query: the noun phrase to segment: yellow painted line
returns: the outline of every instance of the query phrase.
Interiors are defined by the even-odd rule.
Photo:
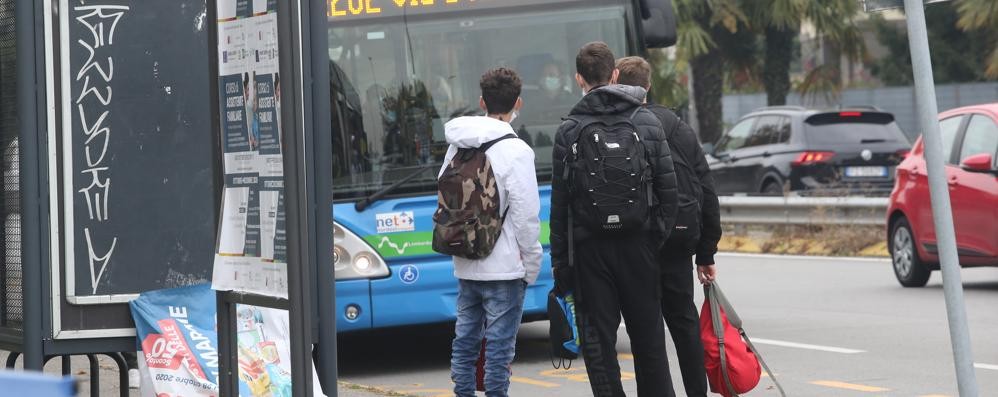
[[[556,383],[542,381],[529,378],[516,376],[512,376],[510,379],[511,382],[521,383],[536,386],[548,388],[553,388],[562,386]]]
[[[425,389],[419,388],[421,389],[399,390],[392,390],[391,393],[402,394],[408,396],[442,397],[453,397],[454,395],[451,390],[443,389],[431,389],[429,388]]]
[[[622,354],[618,354],[618,360],[629,360],[633,361],[635,359],[634,358],[633,354],[620,353]]]
[[[810,382],[811,384],[828,387],[842,389],[865,392],[885,392],[891,390],[889,389],[880,387],[854,384],[836,381],[826,381],[823,380],[817,381]]]

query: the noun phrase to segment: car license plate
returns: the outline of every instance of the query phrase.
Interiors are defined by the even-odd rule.
[[[854,167],[845,167],[845,176],[855,178],[884,177],[888,176],[888,168],[884,166],[858,166]]]

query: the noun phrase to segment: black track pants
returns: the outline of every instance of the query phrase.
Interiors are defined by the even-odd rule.
[[[673,249],[665,248],[661,255],[662,266],[661,270],[662,312],[676,348],[686,394],[690,397],[703,397],[707,395],[707,384],[704,360],[704,350],[700,334],[699,316],[694,301],[694,282],[692,257],[686,253],[684,249]]]
[[[655,250],[657,245],[649,242],[643,236],[627,239],[609,239],[597,237],[575,243],[580,285],[583,334],[583,353],[593,393],[596,397],[625,397],[621,382],[620,369],[615,348],[621,315],[625,320],[634,360],[639,397],[675,396],[669,371],[665,341],[665,334],[660,305],[659,267]]]

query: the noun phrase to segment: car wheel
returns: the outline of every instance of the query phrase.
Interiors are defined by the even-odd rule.
[[[782,184],[776,181],[769,181],[765,182],[761,191],[764,195],[771,196],[783,196],[784,192]]]
[[[891,232],[890,249],[892,259],[893,269],[897,279],[902,286],[907,287],[922,287],[926,285],[931,275],[931,271],[919,258],[913,233],[910,225],[907,219],[902,217],[895,222]]]

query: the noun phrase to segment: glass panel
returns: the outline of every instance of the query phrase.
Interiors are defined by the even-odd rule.
[[[810,144],[854,144],[888,142],[907,142],[907,139],[895,122],[884,124],[846,121],[819,125],[807,124],[807,139]]]
[[[943,148],[943,154],[948,163],[955,164],[952,160],[952,155],[956,137],[963,119],[963,116],[954,116],[941,121],[940,126]]]
[[[451,118],[466,115],[479,115],[479,79],[483,72],[492,67],[505,66],[514,68],[522,77],[524,106],[513,127],[524,140],[535,149],[538,177],[542,182],[550,179],[553,137],[558,125],[581,95],[574,82],[574,57],[581,46],[590,41],[601,40],[607,42],[616,54],[626,54],[625,8],[620,6],[593,9],[482,16],[404,23],[400,21],[355,27],[335,27],[330,30],[330,54],[333,72],[334,193],[337,200],[363,197],[415,173],[424,172],[392,193],[397,194],[429,193],[436,191],[435,178],[447,149],[443,126]]]
[[[774,143],[786,143],[790,141],[791,135],[791,119],[788,117],[781,117],[779,128],[779,135],[778,140]]]
[[[746,146],[746,144],[752,131],[752,126],[756,119],[754,118],[749,118],[737,124],[723,137],[722,137],[717,146],[719,148],[716,152],[721,153],[729,152]]]
[[[781,116],[763,116],[756,125],[753,133],[748,139],[744,147],[749,147],[767,145],[775,143],[779,140]]]
[[[979,154],[986,153],[994,155],[998,146],[998,125],[988,117],[980,115],[973,115],[968,124],[963,142],[959,160],[961,162],[968,157]]]

